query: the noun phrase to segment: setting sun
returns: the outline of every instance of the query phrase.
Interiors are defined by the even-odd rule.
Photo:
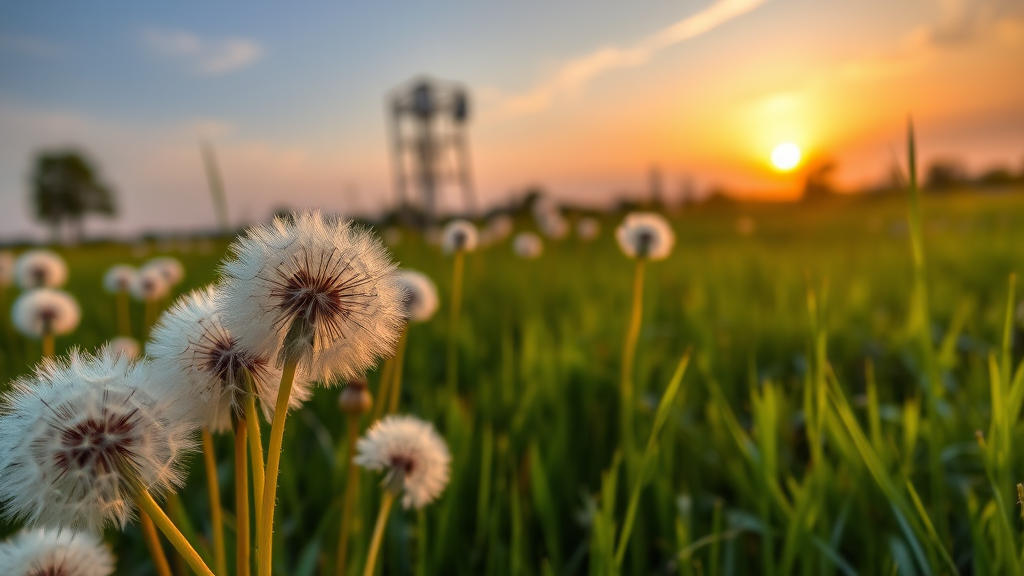
[[[796,145],[790,142],[784,142],[777,145],[772,151],[771,160],[774,167],[780,171],[788,171],[793,169],[800,163],[801,157],[801,151]]]

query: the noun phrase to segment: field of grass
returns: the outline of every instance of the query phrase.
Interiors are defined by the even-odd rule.
[[[647,265],[643,321],[636,358],[636,446],[647,465],[621,460],[619,373],[632,296],[633,262],[621,255],[611,233],[619,217],[607,217],[597,242],[549,242],[538,261],[515,258],[507,241],[468,256],[458,348],[458,396],[444,391],[452,261],[407,230],[393,252],[402,266],[423,271],[437,282],[443,305],[432,321],[410,327],[401,410],[434,422],[452,450],[452,479],[441,499],[419,513],[393,510],[378,570],[383,574],[551,575],[582,574],[822,575],[827,574],[1024,574],[1024,537],[1016,485],[1024,480],[1024,458],[1013,447],[1024,439],[1019,417],[1024,394],[1012,277],[1024,262],[1024,190],[995,195],[924,196],[922,211],[923,260],[915,260],[906,197],[817,204],[695,208],[671,216],[678,240],[671,258]],[[337,408],[338,389],[322,389],[288,420],[279,494],[274,573],[300,576],[332,572],[345,473],[345,417]],[[128,246],[108,245],[64,250],[72,274],[67,288],[83,304],[83,322],[74,335],[57,340],[58,353],[73,345],[93,348],[115,335],[114,300],[100,289],[104,270],[116,262],[141,263]],[[168,505],[209,555],[209,509],[202,458],[196,456],[186,488]],[[380,496],[375,476],[363,472],[349,573],[360,573]],[[109,534],[123,574],[153,574],[137,525]],[[5,328],[0,364],[3,382],[27,372],[41,350]],[[205,252],[174,253],[187,267],[182,291],[214,281],[226,241]],[[232,439],[216,439],[229,545],[232,541]],[[666,396],[663,427],[649,444],[660,400],[686,357],[678,394]],[[619,552],[626,518],[634,518]],[[143,311],[133,308],[136,330]],[[0,522],[0,535],[15,530]],[[369,374],[372,392],[379,374]]]

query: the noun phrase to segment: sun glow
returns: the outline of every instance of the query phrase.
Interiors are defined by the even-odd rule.
[[[773,150],[771,156],[772,165],[779,171],[789,171],[796,167],[800,162],[802,157],[800,149],[794,144],[790,142],[784,142],[777,145]]]

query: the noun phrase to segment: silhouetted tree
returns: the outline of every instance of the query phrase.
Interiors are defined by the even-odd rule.
[[[1010,169],[1005,167],[995,167],[988,170],[978,177],[977,184],[984,186],[1003,186],[1013,184],[1017,179]]]
[[[62,227],[67,226],[72,239],[80,240],[83,234],[83,218],[90,213],[113,217],[117,211],[114,195],[111,189],[99,180],[97,171],[81,153],[73,150],[59,150],[40,153],[36,159],[32,180],[32,199],[37,219],[52,227],[55,238],[59,238]]]
[[[937,160],[930,165],[927,171],[925,181],[925,187],[932,190],[943,191],[958,187],[964,185],[968,179],[965,170],[962,165],[955,161],[951,160]]]
[[[809,169],[805,182],[802,199],[805,201],[812,201],[827,198],[835,193],[835,187],[833,181],[836,165],[834,161],[824,161]]]

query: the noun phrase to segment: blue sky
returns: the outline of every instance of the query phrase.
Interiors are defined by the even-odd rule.
[[[420,73],[461,81],[473,92],[474,173],[485,200],[495,203],[520,187],[536,182],[573,201],[603,203],[621,191],[641,188],[651,165],[661,166],[670,189],[683,177],[771,196],[796,188],[795,176],[775,175],[763,164],[774,142],[797,140],[808,152],[838,158],[843,180],[853,186],[884,174],[904,116],[911,111],[920,119],[925,153],[963,157],[974,166],[1019,162],[1024,155],[1024,88],[1015,87],[1024,64],[1024,7],[1010,0],[728,0],[619,2],[589,1],[490,3],[453,1],[359,5],[316,3],[286,6],[282,3],[0,2],[0,238],[39,231],[28,220],[26,179],[34,151],[73,142],[88,149],[121,196],[123,218],[116,223],[91,222],[90,230],[119,231],[205,227],[214,223],[196,144],[204,136],[218,145],[233,221],[264,217],[274,207],[314,205],[347,212],[375,210],[390,200],[391,188],[382,99],[387,90]]]

